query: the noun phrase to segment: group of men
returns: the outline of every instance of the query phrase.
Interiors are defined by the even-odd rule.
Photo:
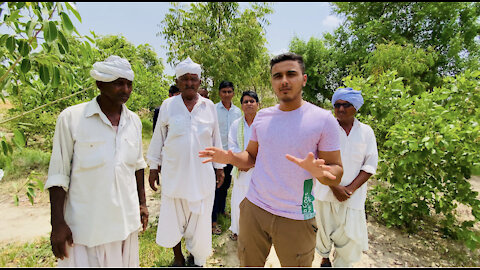
[[[315,249],[323,256],[321,266],[331,266],[329,259],[333,244],[335,248],[333,266],[351,266],[369,246],[365,215],[366,181],[375,173],[378,157],[374,133],[370,127],[358,121],[354,116],[364,102],[360,92],[349,88],[337,89],[332,98],[335,114],[302,100],[302,90],[308,80],[302,57],[291,52],[275,56],[270,62],[271,84],[280,104],[258,111],[259,99],[255,92],[245,90],[240,98],[241,110],[233,104],[234,84],[227,81],[221,83],[219,89],[220,102],[216,104],[199,94],[202,67],[188,58],[175,67],[176,85],[170,88],[169,96],[154,113],[154,131],[146,156],[150,170],[148,182],[154,191],[161,186],[161,198],[156,241],[161,246],[173,249],[174,257],[173,266],[203,266],[212,252],[212,234],[222,233],[217,221],[218,214],[225,214],[227,191],[233,178],[231,205],[231,238],[238,241],[239,266],[263,266],[273,244],[282,266],[312,266]],[[149,214],[145,203],[144,170],[147,166],[142,153],[142,126],[139,117],[124,105],[131,93],[134,75],[128,60],[112,55],[103,62],[94,63],[91,73],[101,93],[91,101],[67,108],[58,116],[48,177],[45,187],[50,192],[52,225],[51,244],[59,266],[108,267],[139,267],[138,232],[147,228]],[[186,260],[182,253],[181,243],[183,237],[189,254]]]

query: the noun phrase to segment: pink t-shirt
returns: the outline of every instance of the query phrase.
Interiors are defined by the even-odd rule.
[[[340,150],[340,146],[337,122],[331,112],[306,102],[299,108],[292,111],[281,111],[278,104],[272,107],[260,110],[257,114],[252,125],[252,134],[250,140],[258,142],[259,146],[254,170],[250,186],[246,197],[250,201],[261,208],[275,215],[297,220],[312,219],[315,215],[313,208],[313,181],[319,182],[313,178],[311,174],[286,158],[285,154],[289,154],[299,158],[305,158],[310,151],[317,157],[317,151],[333,151]]]

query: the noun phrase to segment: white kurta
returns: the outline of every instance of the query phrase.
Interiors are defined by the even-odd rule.
[[[343,174],[340,186],[349,186],[362,170],[373,175],[376,171],[378,160],[378,154],[376,140],[374,133],[370,126],[366,125],[355,119],[353,126],[348,136],[343,128],[339,125],[337,126],[339,130],[341,150],[341,156],[343,167]],[[367,191],[367,183],[364,183],[361,187],[356,190],[349,199],[342,202],[351,208],[361,210],[365,208],[365,203]],[[335,202],[339,202],[338,201],[329,187],[321,184],[316,184],[314,191],[314,196],[316,200]]]
[[[55,186],[61,186],[67,193],[65,207],[65,220],[72,232],[74,243],[91,247],[113,242],[125,240],[131,233],[141,228],[139,206],[139,202],[135,172],[146,167],[142,152],[142,126],[139,117],[123,104],[118,130],[115,130],[106,116],[101,110],[95,97],[92,101],[69,107],[61,112],[57,120],[49,169],[48,178],[45,184],[45,189]]]
[[[247,194],[254,168],[252,168],[245,172],[239,171],[239,175],[238,178],[232,175],[233,183],[232,193],[231,200],[231,225],[229,229],[234,233],[238,235],[239,229],[239,222],[240,212],[239,205],[246,195]],[[229,149],[236,153],[244,151],[248,145],[250,139],[251,133],[251,127],[246,122],[244,117],[241,117],[233,122],[229,134],[229,139],[228,141]],[[240,149],[237,136],[238,129],[240,125],[240,121],[243,121],[244,127],[244,136],[243,149]]]
[[[323,257],[328,257],[333,242],[336,248],[336,253],[334,261],[334,266],[339,267],[350,267],[352,263],[360,260],[362,252],[368,250],[368,237],[366,220],[365,215],[365,203],[367,192],[367,183],[365,183],[353,193],[349,199],[343,202],[338,201],[329,187],[325,185],[317,184],[314,191],[315,197],[314,207],[317,213],[316,218],[319,229],[317,236],[317,249]],[[376,141],[374,133],[370,126],[366,125],[355,119],[353,126],[348,136],[343,128],[338,124],[341,149],[341,157],[344,171],[340,185],[345,186],[350,185],[362,170],[373,175],[376,171],[378,160],[378,155]]]
[[[190,113],[186,107],[180,94],[165,100],[161,105],[156,126],[147,154],[147,159],[151,169],[157,169],[161,164],[161,193],[173,198],[178,198],[187,200],[193,205],[215,192],[216,178],[214,168],[223,168],[225,164],[209,163],[202,163],[203,159],[199,158],[199,152],[208,147],[221,147],[221,142],[215,106],[210,100],[204,98],[197,94],[199,99]]]

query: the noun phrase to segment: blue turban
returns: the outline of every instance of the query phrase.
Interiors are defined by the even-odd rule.
[[[353,88],[338,88],[334,93],[332,97],[332,105],[334,105],[337,100],[343,100],[347,101],[353,105],[355,108],[357,112],[363,104],[364,102],[363,98],[361,94],[361,91],[354,90]]]

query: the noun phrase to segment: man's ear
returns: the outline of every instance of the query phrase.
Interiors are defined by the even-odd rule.
[[[97,80],[96,83],[97,88],[101,89],[103,85],[102,82]]]

